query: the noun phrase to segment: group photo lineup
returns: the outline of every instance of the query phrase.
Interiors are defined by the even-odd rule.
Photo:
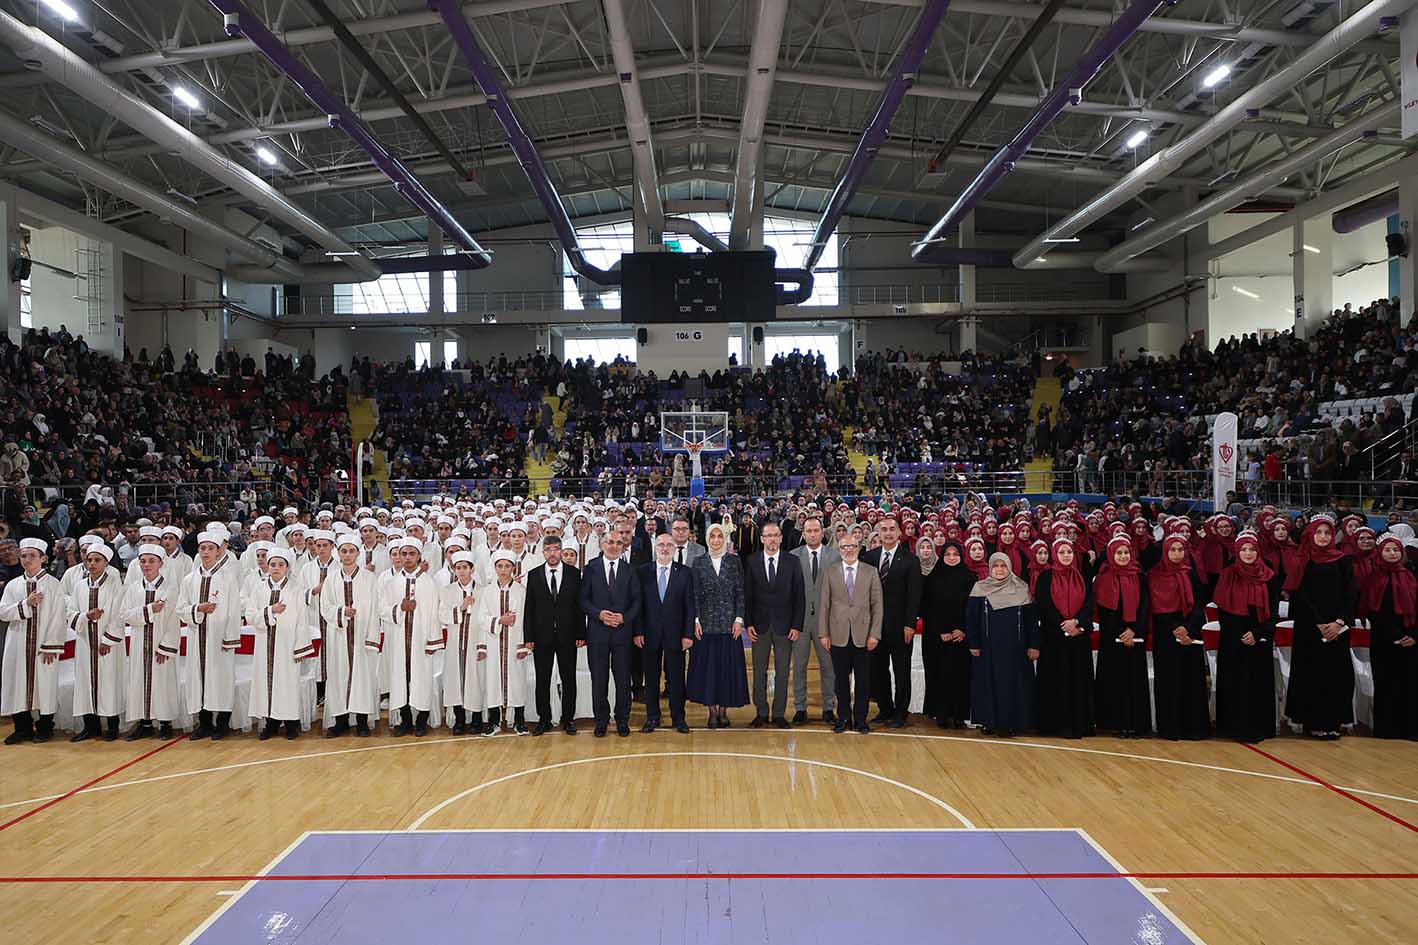
[[[942,938],[955,945],[1361,945],[1418,942],[1418,8],[1418,3],[911,0],[0,0],[0,895],[7,944],[380,945],[397,938],[745,945]]]

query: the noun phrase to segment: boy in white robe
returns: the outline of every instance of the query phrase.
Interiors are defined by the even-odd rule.
[[[182,550],[181,543],[186,534],[178,526],[165,526],[162,531],[161,542],[167,556],[167,561],[164,567],[164,575],[175,585],[180,585],[182,581],[191,571],[194,565],[193,560]]]
[[[360,557],[361,566],[368,572],[377,576],[391,567],[388,549],[382,544],[380,528],[376,519],[366,518],[359,521],[359,534],[361,542]]]
[[[516,555],[508,549],[493,554],[493,565],[497,579],[479,592],[474,609],[474,621],[482,634],[477,652],[481,670],[486,718],[483,729],[483,736],[496,736],[500,723],[505,729],[508,709],[514,713],[513,728],[519,736],[529,733],[525,723],[526,659],[530,652],[525,643],[522,621],[526,594],[525,585],[514,576]]]
[[[443,564],[434,574],[434,580],[440,589],[445,588],[454,581],[453,566],[453,557],[458,553],[467,551],[467,539],[462,536],[451,535],[443,547]]]
[[[384,576],[380,583],[380,614],[383,625],[383,654],[388,673],[389,697],[389,719],[395,736],[427,734],[428,718],[435,701],[434,654],[444,646],[439,610],[439,592],[422,559],[422,542],[414,538],[403,538],[391,544],[400,568]]]
[[[4,642],[4,658],[0,666],[0,714],[11,716],[15,729],[5,740],[7,746],[30,740],[38,742],[48,741],[54,729],[54,717],[58,704],[58,662],[64,650],[66,605],[59,580],[45,572],[48,545],[41,539],[27,538],[20,541],[20,561],[22,573],[9,581],[0,595],[0,621],[8,624]]]
[[[320,606],[320,597],[326,577],[338,564],[334,556],[334,532],[323,529],[313,529],[306,534],[306,545],[311,554],[298,571],[298,585],[304,590],[310,620],[312,637],[321,639],[317,680],[317,698],[323,700],[327,675],[327,655],[323,640],[326,629]]]
[[[263,515],[256,518],[253,523],[252,540],[240,557],[241,570],[244,578],[258,571],[256,556],[256,548],[263,543],[270,543],[274,541],[275,527],[275,520],[270,516]]]
[[[180,647],[180,615],[177,605],[178,587],[163,574],[167,555],[161,545],[140,545],[138,560],[139,580],[126,588],[120,609],[120,618],[133,630],[127,662],[126,714],[137,723],[125,738],[129,742],[154,734],[154,722],[158,723],[160,736],[164,741],[173,738],[172,722],[180,715],[178,675],[178,658]]]
[[[478,586],[474,577],[476,556],[469,551],[456,551],[452,556],[452,581],[441,589],[442,611],[441,621],[446,633],[448,652],[445,661],[443,680],[444,705],[452,708],[454,718],[452,734],[481,733],[483,701],[480,669],[478,662],[480,632],[474,618]]]
[[[178,598],[178,610],[189,628],[189,650],[186,659],[188,714],[196,714],[198,720],[190,738],[220,740],[228,733],[230,717],[234,706],[236,652],[240,644],[243,609],[243,580],[239,561],[226,551],[223,533],[208,529],[198,535],[198,563],[181,583]]]
[[[304,594],[292,576],[292,562],[297,553],[287,548],[272,548],[266,554],[268,574],[250,589],[246,602],[246,619],[254,632],[253,679],[250,697],[250,714],[253,719],[265,719],[259,740],[265,740],[276,734],[284,721],[287,739],[296,739],[300,730],[301,684],[301,662],[315,656]]]
[[[325,578],[325,585],[318,599],[325,634],[322,640],[322,652],[328,651],[323,723],[326,737],[335,737],[349,731],[349,714],[356,716],[356,734],[361,737],[371,736],[370,716],[378,717],[379,699],[379,671],[381,627],[376,599],[377,579],[361,565],[361,541],[352,531],[338,539],[339,563]]]
[[[68,627],[76,633],[73,716],[83,725],[70,741],[79,742],[101,734],[101,719],[107,728],[106,741],[117,739],[126,686],[125,631],[120,612],[124,591],[121,579],[109,565],[114,552],[101,541],[88,543],[83,558],[83,567],[71,569],[66,574],[78,572],[80,580],[74,582],[68,598]]]

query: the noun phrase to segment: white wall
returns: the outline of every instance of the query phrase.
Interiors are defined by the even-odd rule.
[[[1334,271],[1338,273],[1364,263],[1377,263],[1342,276],[1334,276],[1332,300],[1335,307],[1342,307],[1345,302],[1351,302],[1357,308],[1376,299],[1386,297],[1389,289],[1386,240],[1387,220],[1379,220],[1348,234],[1333,234],[1332,255]]]
[[[645,326],[647,341],[637,349],[637,366],[640,371],[652,371],[662,378],[675,370],[696,373],[702,370],[713,371],[727,367],[727,340],[730,327],[725,323],[712,324],[654,325]]]
[[[60,226],[31,228],[30,253],[36,264],[32,266],[31,279],[33,328],[38,329],[47,328],[54,332],[63,324],[72,335],[88,334],[88,303],[82,298],[99,289],[90,286],[87,278],[74,278],[51,271],[45,264],[86,275],[89,264],[86,258],[77,254],[79,250],[88,251],[96,242]]]

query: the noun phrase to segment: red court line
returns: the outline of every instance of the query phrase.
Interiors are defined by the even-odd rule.
[[[188,738],[188,734],[185,733],[177,737],[65,793],[0,825],[1,832],[88,789],[156,754]]]
[[[1239,742],[1244,747],[1319,785],[1368,809],[1413,832],[1418,833],[1418,826],[1367,801],[1333,784],[1249,743]]]
[[[288,882],[479,881],[507,880],[524,881],[544,880],[601,881],[648,880],[794,880],[929,879],[936,880],[1147,879],[1151,880],[1220,879],[1300,879],[1418,880],[1418,872],[1372,873],[1336,872],[1028,872],[1002,873],[983,872],[825,873],[720,873],[681,872],[677,873],[393,873],[349,874],[254,874],[167,876],[0,876],[0,885],[53,884],[130,884]]]

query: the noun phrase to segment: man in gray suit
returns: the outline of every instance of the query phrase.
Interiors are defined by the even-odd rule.
[[[824,723],[835,726],[835,678],[831,656],[819,638],[818,606],[823,578],[830,569],[839,565],[841,560],[837,551],[823,542],[825,535],[822,519],[813,516],[804,522],[801,532],[804,543],[789,552],[799,559],[803,581],[806,607],[802,632],[793,645],[791,660],[792,689],[796,712],[792,722],[796,725],[805,724],[808,692],[807,669],[809,654],[815,650],[819,669]]]
[[[867,718],[871,692],[869,653],[878,646],[882,634],[883,602],[881,585],[876,568],[857,559],[860,548],[857,538],[849,534],[838,542],[841,564],[827,572],[822,584],[818,608],[819,638],[824,648],[829,650],[833,659],[837,702],[844,710],[833,731],[841,734],[851,726],[860,734],[869,734]],[[849,703],[853,709],[850,724],[846,713]],[[851,692],[855,676],[855,698]]]
[[[699,557],[706,553],[705,547],[692,539],[691,527],[688,518],[678,515],[671,524],[670,533],[675,545],[673,559],[674,563],[682,564],[688,567]]]

